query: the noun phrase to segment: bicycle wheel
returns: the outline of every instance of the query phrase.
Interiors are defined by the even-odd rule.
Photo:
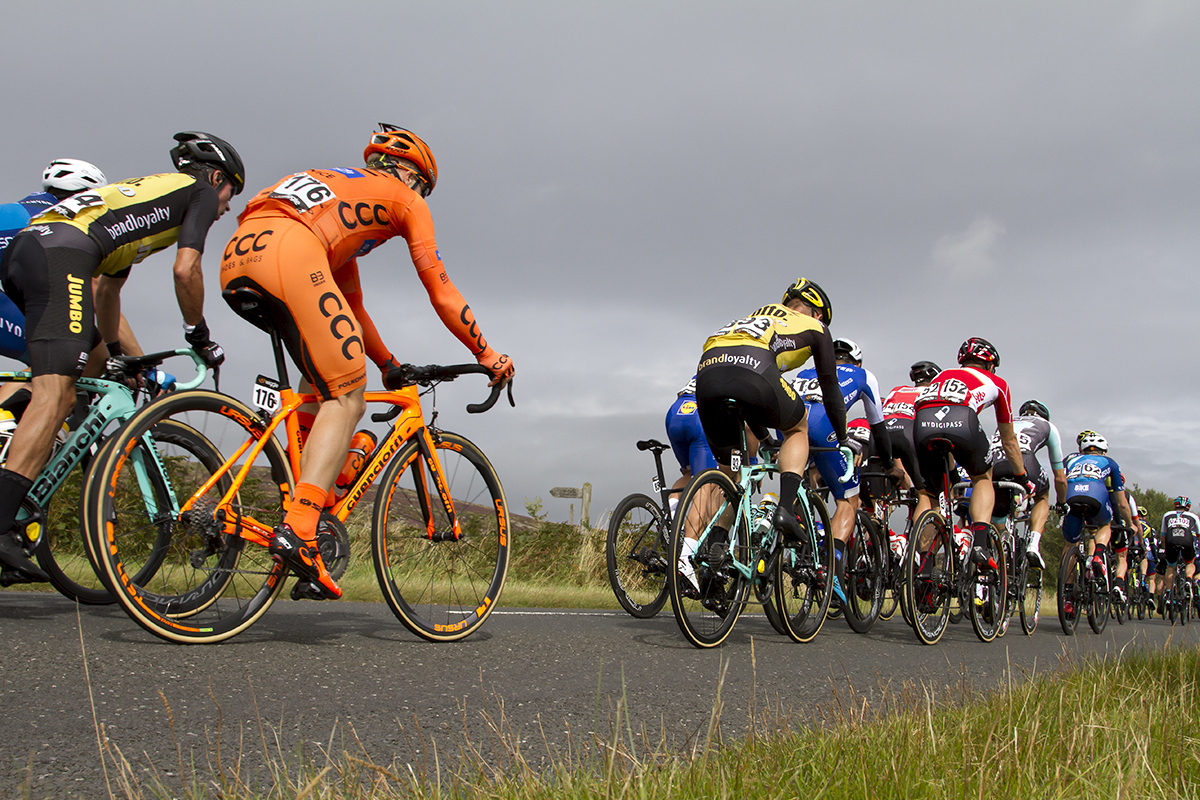
[[[997,527],[989,523],[988,547],[999,562],[996,569],[969,568],[971,573],[969,610],[972,626],[978,638],[985,643],[993,641],[999,633],[1007,617],[1008,589],[1008,574],[1007,553]]]
[[[1113,615],[1118,623],[1123,625],[1130,616],[1130,608],[1128,600],[1128,581],[1123,579],[1118,579],[1113,577],[1114,585],[1120,586],[1126,599],[1122,602],[1121,595],[1114,595],[1111,602]]]
[[[935,511],[925,511],[913,526],[905,567],[906,591],[905,601],[912,615],[912,626],[919,640],[925,644],[935,644],[940,640],[949,623],[950,605],[955,593],[954,569],[956,556],[953,540],[946,522]]]
[[[228,506],[217,513],[218,503],[231,486],[235,469],[214,480],[210,476],[224,464],[223,450],[234,450],[262,429],[257,413],[235,399],[213,392],[192,390],[165,397],[141,409],[113,436],[111,449],[92,480],[93,517],[89,532],[92,552],[108,586],[127,613],[144,629],[162,638],[179,643],[207,643],[225,640],[252,625],[279,595],[288,574],[287,567],[271,558],[266,548],[232,532],[250,517],[270,528],[282,520],[284,504],[291,493],[292,479],[287,455],[276,439],[269,439]]]
[[[372,525],[372,555],[380,588],[391,610],[410,631],[426,640],[442,642],[462,639],[480,628],[498,603],[507,573],[511,543],[508,508],[499,477],[483,452],[465,437],[441,430],[435,438],[435,453],[426,453],[422,439],[413,440],[403,447],[385,470],[376,500]],[[436,456],[447,485],[439,487],[430,457]],[[456,537],[443,496],[450,501],[461,533]]]
[[[1073,635],[1078,625],[1085,603],[1085,586],[1083,574],[1083,566],[1077,547],[1068,544],[1069,549],[1059,571],[1057,590],[1057,601],[1059,621],[1065,636]]]
[[[781,544],[775,577],[775,604],[788,635],[797,642],[809,642],[817,635],[828,617],[832,595],[831,587],[836,568],[836,555],[829,532],[832,528],[828,510],[821,498],[810,490],[808,494],[808,505],[814,515],[812,525],[817,529],[812,536],[809,532],[809,524],[801,511],[802,537],[798,544],[790,545]]]
[[[744,542],[748,539],[748,527],[739,507],[740,489],[723,473],[712,468],[693,478],[686,487],[677,510],[672,532],[669,583],[672,608],[679,628],[690,643],[699,648],[716,647],[726,640],[744,607],[749,590],[749,582],[731,563],[729,543],[735,542],[739,551],[745,550]],[[677,566],[683,557],[685,541],[688,533],[699,536],[696,552],[690,557],[697,585],[681,574]],[[749,560],[746,552],[738,560]],[[726,525],[730,528],[724,533],[719,529]]]
[[[844,589],[847,598],[846,617],[848,625],[857,633],[867,633],[879,618],[884,600],[885,587],[884,578],[884,563],[886,548],[883,536],[877,524],[865,512],[859,511],[856,516],[856,523],[843,557]]]
[[[1019,602],[1019,609],[1022,628],[1027,635],[1031,635],[1036,630],[1040,614],[1042,591],[1043,570],[1030,567],[1026,562],[1019,571],[1021,577],[1022,595]]]
[[[652,498],[643,494],[632,494],[621,501],[612,515],[607,534],[606,547],[606,559],[608,579],[618,601],[629,614],[637,618],[649,618],[655,616],[666,602],[669,590],[667,583],[667,553],[670,531],[662,510]]]
[[[1094,578],[1087,582],[1087,614],[1089,625],[1095,634],[1101,634],[1106,627],[1110,613],[1110,596]]]
[[[1181,580],[1177,579],[1177,593],[1179,609],[1177,616],[1178,620],[1185,626],[1189,624],[1193,614],[1193,585],[1191,581],[1185,578]]]

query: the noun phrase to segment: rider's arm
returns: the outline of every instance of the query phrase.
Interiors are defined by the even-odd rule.
[[[1117,489],[1114,493],[1119,510],[1126,525],[1132,530],[1134,530],[1132,513],[1124,489]]]
[[[114,343],[119,341],[121,315],[120,306],[120,291],[127,277],[115,277],[108,275],[102,275],[94,283],[94,302],[96,326],[105,344]]]
[[[204,292],[203,277],[201,265],[202,251],[189,247],[179,246],[173,268],[176,297],[185,325],[198,325],[203,318]],[[101,328],[101,333],[106,336],[106,341],[114,341],[107,339],[107,333]]]
[[[1020,447],[1011,422],[998,422],[998,430],[1006,456],[1013,469],[1014,477],[1024,475],[1025,468]]]
[[[822,390],[824,407],[828,418],[836,434],[839,446],[844,446],[847,441],[847,418],[845,405],[838,379],[831,335],[823,325],[820,330],[804,333],[810,336],[811,350],[818,380]]]
[[[1061,505],[1066,502],[1067,486],[1066,474],[1065,469],[1059,468],[1053,470],[1055,491],[1057,503]]]
[[[871,433],[871,439],[874,444],[875,452],[885,467],[893,462],[893,455],[890,436],[887,431],[883,411],[879,386],[875,375],[869,370],[864,369],[867,386],[867,390],[862,396],[864,411]]]

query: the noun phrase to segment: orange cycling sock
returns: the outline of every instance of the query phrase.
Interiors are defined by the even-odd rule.
[[[284,520],[300,538],[306,541],[315,540],[317,524],[327,495],[326,491],[310,483],[301,482],[296,484],[291,504]]]

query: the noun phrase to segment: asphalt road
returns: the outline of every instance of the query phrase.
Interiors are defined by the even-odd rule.
[[[227,769],[240,762],[243,775],[261,774],[265,752],[274,763],[293,763],[301,754],[324,765],[323,751],[350,752],[399,769],[433,764],[452,765],[467,742],[503,768],[501,736],[537,765],[548,756],[589,748],[617,724],[679,749],[704,740],[719,700],[719,735],[736,740],[766,711],[798,720],[819,720],[842,700],[873,704],[919,681],[943,699],[988,689],[1008,679],[1059,668],[1065,658],[1118,654],[1132,643],[1162,646],[1173,630],[1161,621],[1115,624],[1096,637],[1083,622],[1076,637],[1063,637],[1053,616],[1030,638],[1015,630],[988,646],[977,641],[967,621],[952,627],[938,646],[921,646],[898,616],[862,637],[832,620],[812,643],[801,645],[778,636],[761,616],[743,616],[727,644],[714,651],[696,651],[680,635],[668,606],[658,618],[643,621],[610,611],[498,610],[481,632],[461,643],[432,645],[408,633],[383,604],[279,602],[253,629],[221,645],[187,647],[159,641],[135,626],[118,607],[80,607],[54,595],[0,592],[0,638],[3,642],[0,694],[0,785],[15,798],[27,775],[32,777],[32,797],[106,797],[97,728],[103,726],[110,760],[118,749],[140,777],[153,765],[170,785],[182,763],[196,763],[205,775],[218,759]]]

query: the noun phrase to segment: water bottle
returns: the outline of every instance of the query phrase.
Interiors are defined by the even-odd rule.
[[[175,388],[176,382],[175,376],[160,369],[154,368],[149,368],[143,372],[143,378],[147,384],[157,385],[163,391],[171,391]]]
[[[902,533],[898,533],[889,527],[889,544],[892,551],[896,558],[900,559],[903,557],[906,546],[906,536]]]
[[[773,524],[773,520],[778,502],[778,495],[773,492],[768,492],[762,497],[755,510],[755,533],[754,542],[759,543],[764,542],[769,536]]]
[[[353,435],[345,463],[335,482],[333,489],[326,503],[327,507],[339,501],[358,478],[377,444],[377,437],[369,430],[359,430]]]
[[[964,560],[972,545],[973,538],[972,533],[969,529],[965,529],[955,525],[953,536],[958,554],[960,560]]]
[[[0,409],[0,464],[3,464],[6,460],[9,443],[14,432],[17,426],[17,421],[13,414],[5,409]]]

